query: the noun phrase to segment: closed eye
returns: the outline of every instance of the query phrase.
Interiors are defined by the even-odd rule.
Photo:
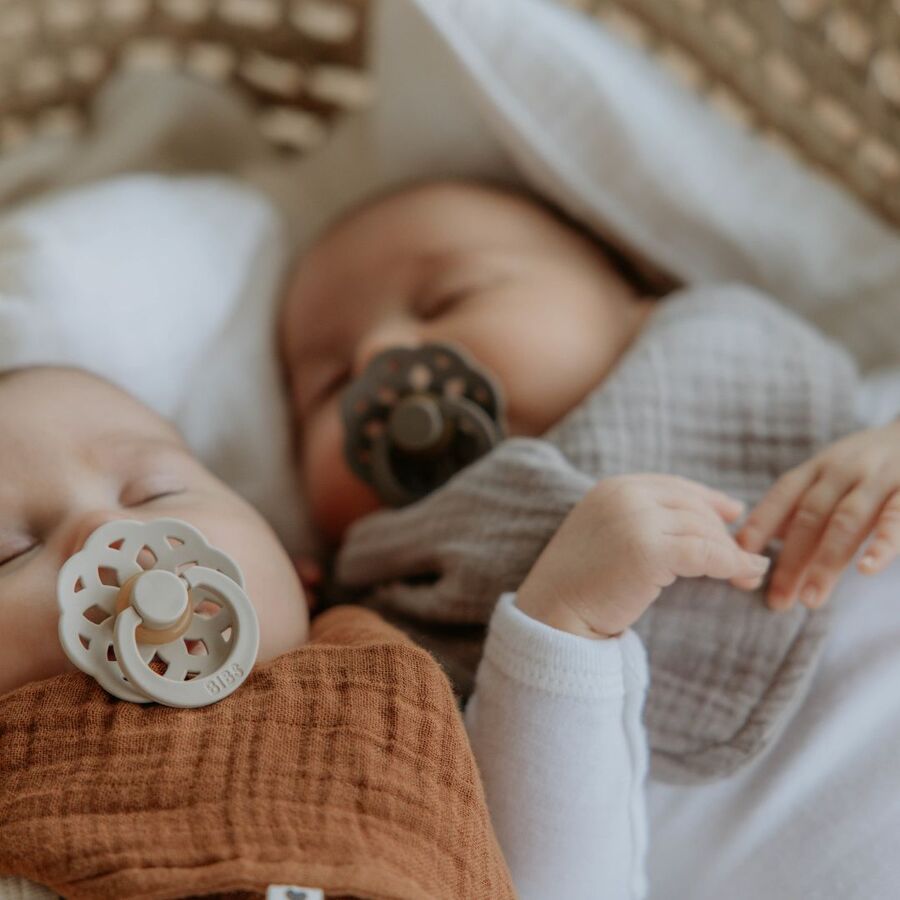
[[[423,321],[431,321],[447,313],[466,298],[470,292],[467,288],[430,296],[426,295],[416,299],[414,306],[415,314]]]
[[[128,485],[122,493],[120,500],[121,504],[126,507],[135,507],[184,493],[187,489],[181,478],[167,475],[159,475],[143,479]]]
[[[40,546],[40,542],[33,538],[23,536],[6,541],[0,545],[0,567],[6,566],[24,558],[34,550]]]
[[[340,389],[348,382],[351,372],[350,367],[345,365],[341,365],[333,368],[326,374],[316,386],[312,399],[313,404],[316,405],[325,401],[333,394]]]
[[[141,505],[149,503],[169,497],[185,493],[184,489],[174,490],[160,491],[149,495],[143,498],[137,505]]]

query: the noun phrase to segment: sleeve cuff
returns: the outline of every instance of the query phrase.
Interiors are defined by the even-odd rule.
[[[492,616],[483,658],[512,680],[549,693],[584,698],[605,699],[622,696],[627,692],[645,689],[647,684],[647,664],[645,651],[637,634],[630,630],[616,638],[592,639],[560,631],[531,618],[516,606],[514,593],[503,594]]]

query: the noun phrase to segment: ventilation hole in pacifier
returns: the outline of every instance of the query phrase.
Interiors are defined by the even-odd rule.
[[[108,548],[115,550],[120,550],[124,544],[124,538],[120,538],[115,540],[108,544]]]
[[[105,586],[116,587],[121,587],[117,570],[111,567],[103,566],[98,567],[98,578],[101,584]]]
[[[176,548],[184,545],[184,541],[179,538],[175,536],[170,535],[165,538],[167,542],[172,548]]]
[[[205,619],[211,619],[221,611],[222,607],[211,600],[204,598],[194,607],[194,614]]]
[[[95,625],[100,625],[110,617],[110,613],[98,605],[95,604],[82,612],[83,617]]]
[[[460,398],[465,395],[466,385],[465,379],[461,377],[455,377],[448,380],[444,387],[444,395],[449,398]]]
[[[373,441],[377,440],[385,431],[385,423],[380,420],[373,419],[365,423],[363,431],[367,438]]]
[[[79,634],[78,636],[81,644],[85,650],[88,650],[90,646],[91,640],[87,637],[83,635]]]
[[[111,642],[107,647],[106,657],[108,661],[112,662],[116,662],[116,655],[114,646]]]
[[[205,642],[201,639],[185,639],[184,643],[188,654],[194,656],[209,656],[209,649]]]
[[[73,590],[74,593],[78,593],[84,590],[85,586],[83,581],[80,576],[76,581]]]
[[[152,549],[148,546],[144,546],[138,553],[136,559],[137,564],[145,571],[155,568],[158,562],[158,558]]]
[[[396,403],[398,399],[398,395],[396,390],[387,386],[380,386],[376,393],[377,398],[380,403],[386,406],[391,406]]]
[[[221,635],[224,641],[229,642],[232,636],[232,628],[229,624],[221,633]]]
[[[198,565],[198,561],[194,560],[192,561],[188,561],[178,564],[175,568],[175,574],[181,576],[185,571]]]
[[[418,363],[411,367],[408,376],[409,385],[416,391],[423,392],[430,386],[432,379],[431,371],[426,364]]]
[[[160,656],[159,653],[156,652],[148,664],[149,668],[159,676],[164,676],[169,667],[169,663]]]
[[[183,681],[190,681],[199,676],[201,673],[200,671],[188,670],[185,674]]]

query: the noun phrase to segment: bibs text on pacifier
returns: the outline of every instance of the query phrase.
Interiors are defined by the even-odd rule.
[[[416,349],[398,348],[385,351],[374,358],[360,377],[349,386],[342,398],[342,412],[345,429],[345,456],[352,471],[375,489],[382,501],[391,506],[404,506],[427,495],[489,451],[504,437],[502,402],[499,389],[491,377],[457,349],[443,344],[428,344]]]
[[[228,697],[248,676],[258,652],[259,628],[255,611],[243,589],[243,577],[236,563],[223,552],[210,546],[197,528],[177,519],[161,519],[148,523],[125,520],[108,522],[93,532],[82,549],[64,564],[58,578],[57,592],[60,609],[59,638],[69,659],[116,697],[138,703],[156,702],[173,707],[201,707]]]

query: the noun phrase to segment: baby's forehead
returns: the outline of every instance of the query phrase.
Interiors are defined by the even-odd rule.
[[[89,374],[74,370],[41,368],[17,371],[0,377],[0,421],[9,426],[0,430],[0,466],[10,454],[27,452],[35,446],[55,446],[70,453],[87,454],[94,450],[101,456],[106,447],[112,455],[136,452],[141,446],[157,442],[183,445],[175,428],[151,410],[121,390]]]

